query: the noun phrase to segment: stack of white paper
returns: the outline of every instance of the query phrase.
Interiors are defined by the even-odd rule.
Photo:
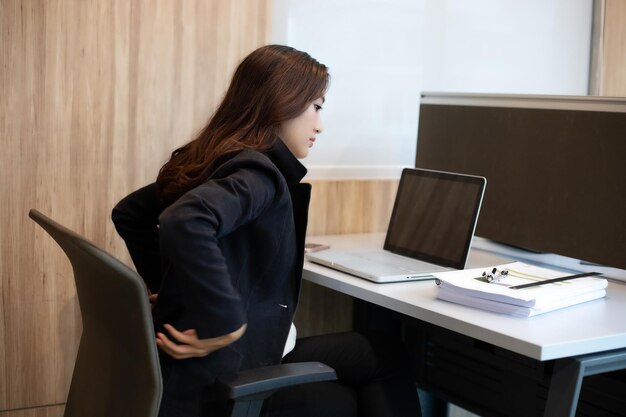
[[[488,283],[481,274],[485,271],[490,273],[494,267],[464,270],[439,273],[434,274],[438,283],[438,298],[449,301],[469,306],[520,317],[529,317],[569,306],[604,297],[606,295],[607,279],[592,277],[587,277],[518,289],[508,288],[512,286],[519,285],[570,275],[566,273],[519,262],[494,266],[498,271],[507,270],[509,275],[496,283]]]

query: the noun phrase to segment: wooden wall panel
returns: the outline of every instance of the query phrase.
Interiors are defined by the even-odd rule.
[[[0,411],[0,417],[62,417],[64,412],[64,405],[52,405],[54,406],[32,408],[3,412]]]
[[[399,180],[313,180],[309,181],[313,186],[307,235],[359,233],[383,232],[387,229]]]
[[[26,217],[29,209],[35,207],[128,261],[126,250],[114,231],[110,219],[110,209],[123,195],[155,178],[158,169],[175,147],[189,140],[194,131],[202,127],[221,98],[237,62],[250,51],[269,41],[271,0],[108,0],[1,0],[0,5],[0,138],[2,142],[0,188],[3,196],[0,213],[0,411],[64,403],[80,334],[80,320],[69,263],[47,235]]]
[[[600,70],[601,77],[600,82],[600,95],[626,97],[626,1],[622,0],[604,0],[604,27],[602,37],[601,69]]]

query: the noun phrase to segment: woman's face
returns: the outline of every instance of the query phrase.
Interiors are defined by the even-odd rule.
[[[316,139],[316,135],[322,132],[323,128],[321,117],[322,106],[325,100],[324,97],[320,97],[309,104],[303,113],[296,117],[285,121],[279,126],[279,136],[296,158],[301,159],[307,156]]]

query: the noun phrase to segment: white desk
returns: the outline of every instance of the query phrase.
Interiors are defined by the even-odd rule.
[[[515,318],[458,305],[436,299],[436,285],[431,281],[378,284],[305,261],[303,278],[315,283],[420,320],[540,361],[567,359],[563,364],[556,363],[555,372],[574,358],[579,362],[588,359],[584,355],[591,355],[618,349],[623,351],[611,356],[608,363],[618,363],[593,372],[598,373],[626,367],[626,284],[609,282],[606,299],[597,300],[530,318]],[[329,244],[335,248],[358,247],[365,248],[382,247],[384,234],[366,234],[362,235],[341,235],[309,237],[309,241]],[[571,409],[551,401],[566,402],[562,388],[557,394],[551,389],[546,414],[552,417],[557,415],[573,416]],[[481,250],[472,250],[467,267],[481,267],[508,261]],[[571,393],[564,393],[567,398],[572,397],[574,411],[580,388],[580,381]],[[585,371],[584,363],[574,374],[565,376],[571,379],[582,372],[582,376],[593,374],[590,370]],[[567,409],[568,411],[556,411],[550,406]]]

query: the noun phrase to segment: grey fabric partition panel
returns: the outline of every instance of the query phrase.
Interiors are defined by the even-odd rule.
[[[535,251],[554,253],[608,266],[626,269],[626,99],[566,96],[514,96],[500,95],[425,93],[421,98],[416,159],[416,167],[435,169],[485,176],[488,181],[476,235],[503,243]]]

